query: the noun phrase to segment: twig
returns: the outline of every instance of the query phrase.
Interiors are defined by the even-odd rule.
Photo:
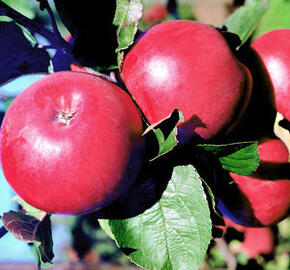
[[[0,229],[0,238],[1,238],[8,232],[4,226],[3,225]]]
[[[47,0],[42,0],[41,4],[43,9],[44,7],[47,10],[52,26],[53,31],[56,36],[58,36],[58,38],[62,38],[57,26],[57,24],[55,18],[53,14],[53,12]]]
[[[176,0],[168,0],[167,3],[167,9],[170,14],[176,19],[180,19],[180,16],[178,12]]]
[[[220,251],[224,254],[226,262],[228,267],[227,270],[235,270],[237,266],[237,261],[235,257],[231,252],[228,247],[227,244],[223,238],[219,238],[215,239],[216,244]]]

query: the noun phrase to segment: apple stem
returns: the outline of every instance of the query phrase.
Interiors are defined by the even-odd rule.
[[[215,240],[216,244],[219,250],[224,254],[226,262],[228,267],[227,269],[230,270],[235,270],[237,266],[237,261],[235,257],[229,249],[227,244],[225,240],[222,238],[218,238],[216,239]]]

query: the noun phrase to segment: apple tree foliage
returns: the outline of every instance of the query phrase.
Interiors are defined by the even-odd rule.
[[[218,236],[220,232],[216,225],[222,225],[223,221],[215,207],[214,190],[214,181],[208,181],[217,169],[245,175],[251,174],[258,167],[259,159],[256,141],[243,141],[220,144],[205,142],[199,138],[186,146],[179,145],[177,123],[183,120],[182,112],[176,110],[163,121],[150,125],[144,115],[144,121],[147,157],[139,175],[130,189],[110,205],[92,214],[98,219],[103,229],[129,257],[132,262],[147,269],[197,269],[205,256],[212,237]],[[124,55],[141,33],[138,29],[138,22],[142,15],[142,0],[110,0],[102,1],[102,6],[92,0],[83,5],[77,1],[54,0],[55,8],[71,36],[69,42],[65,41],[59,32],[52,9],[46,0],[38,0],[40,9],[49,15],[51,22],[51,29],[36,20],[32,20],[29,14],[21,10],[17,11],[4,1],[0,1],[0,78],[1,110],[3,115],[13,98],[29,85],[49,73],[70,69],[70,64],[75,63],[96,70],[107,76],[121,69]],[[34,243],[38,250],[37,256],[43,268],[53,263],[53,241],[51,233],[50,215],[28,205],[19,198],[15,198],[22,210],[3,213],[1,219],[4,226],[0,231],[0,237],[4,236],[7,231],[20,240]],[[249,39],[268,7],[266,0],[248,0],[228,18],[222,31],[236,52]],[[169,1],[172,13],[176,14],[176,1]],[[118,84],[126,91],[125,86],[117,80]],[[25,6],[27,1],[20,1]]]

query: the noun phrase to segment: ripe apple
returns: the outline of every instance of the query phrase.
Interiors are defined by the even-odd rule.
[[[247,68],[236,59],[226,41],[219,31],[209,26],[193,21],[183,20],[165,22],[157,25],[148,30],[135,44],[125,57],[122,70],[121,76],[127,88],[151,124],[158,122],[169,115],[176,108],[182,111],[185,122],[179,125],[179,131],[184,138],[188,138],[196,133],[205,139],[210,139],[222,131],[228,130],[238,121],[248,102],[251,92],[251,76]],[[203,123],[195,127],[197,118]]]
[[[168,14],[167,6],[164,4],[160,3],[156,3],[151,6],[145,9],[143,14],[142,19],[145,24],[152,25],[157,23],[160,22],[165,19]]]
[[[290,54],[289,50],[290,44],[290,29],[281,29],[268,32],[257,38],[251,45],[257,52],[261,56],[269,74],[274,88],[275,98],[277,111],[283,115],[289,122],[290,120]]]
[[[68,71],[62,71],[42,78],[22,92],[14,101],[5,115],[1,131],[1,155],[4,174],[7,180],[18,195],[31,205],[49,213],[72,214],[82,214],[99,209],[112,201],[129,188],[141,167],[143,150],[142,123],[137,110],[128,94],[112,83],[93,75]]]
[[[260,164],[256,171],[249,176],[245,176],[229,173],[234,183],[230,184],[234,187],[236,185],[240,191],[240,197],[241,205],[234,205],[234,202],[227,199],[231,196],[228,191],[221,194],[221,198],[218,199],[218,207],[222,214],[236,223],[244,226],[255,227],[269,226],[277,223],[287,216],[289,214],[290,200],[289,162],[288,161],[289,153],[287,148],[282,141],[275,139],[265,139],[259,143],[258,150],[260,157]]]
[[[244,240],[241,246],[241,250],[246,254],[248,258],[254,258],[261,254],[269,254],[273,252],[275,247],[274,236],[273,232],[272,231],[269,227],[265,227],[261,228],[246,228],[246,229],[244,233]]]
[[[245,253],[248,258],[254,258],[262,254],[270,254],[274,251],[275,245],[275,236],[271,228],[271,227],[256,228],[246,227],[237,224],[233,222],[228,219],[225,219],[226,229],[233,228],[240,232],[244,234],[244,238],[238,249],[239,253],[241,251]]]

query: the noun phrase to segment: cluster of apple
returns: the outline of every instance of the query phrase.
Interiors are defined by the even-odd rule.
[[[288,50],[290,37],[290,30],[278,30],[264,35],[253,43],[251,50],[257,53],[265,71],[262,75],[264,92],[258,94],[254,91],[261,91],[253,70],[241,56],[236,57],[228,41],[220,31],[209,26],[194,21],[178,20],[161,23],[153,27],[140,37],[127,53],[121,68],[120,77],[127,89],[128,93],[112,82],[92,74],[72,71],[62,71],[51,74],[35,82],[17,97],[5,115],[1,130],[1,161],[5,176],[17,194],[34,207],[50,213],[79,214],[92,212],[108,205],[129,189],[134,182],[142,166],[145,148],[143,120],[153,124],[161,121],[170,115],[174,109],[179,109],[184,117],[184,121],[177,124],[179,144],[184,145],[192,143],[197,138],[203,141],[225,143],[233,139],[258,139],[261,163],[256,173],[250,176],[230,175],[238,188],[242,197],[240,205],[232,205],[227,192],[219,192],[217,197],[218,207],[222,214],[240,224],[248,226],[267,226],[276,223],[288,215],[290,185],[289,178],[266,178],[271,171],[288,165],[289,152],[285,144],[273,135],[274,118],[257,119],[268,115],[268,111],[278,111],[286,120],[290,121],[290,58]],[[269,107],[255,107],[260,99],[269,99]],[[266,122],[267,128],[261,125]]]
[[[247,61],[240,62],[234,55],[227,42],[220,32],[208,26],[193,21],[172,21],[157,25],[142,37],[127,55],[124,62],[122,77],[128,89],[151,123],[156,122],[168,115],[175,108],[179,108],[184,115],[184,122],[179,124],[179,139],[186,142],[193,136],[197,134],[206,140],[212,140],[218,138],[222,141],[233,134],[237,137],[249,139],[256,138],[259,142],[258,149],[261,161],[258,172],[250,176],[242,176],[231,173],[231,177],[238,187],[239,191],[239,204],[233,202],[231,194],[231,188],[219,191],[217,200],[219,210],[237,223],[248,226],[266,226],[276,223],[289,214],[290,196],[289,168],[288,164],[289,153],[285,144],[273,135],[274,117],[266,117],[276,110],[289,121],[290,102],[290,89],[289,85],[290,61],[288,50],[290,30],[277,30],[264,35],[255,41],[248,50],[255,54],[262,67],[260,75]],[[285,164],[286,175],[279,179],[280,166],[274,166],[278,164]],[[269,102],[260,103],[264,99]],[[248,61],[258,61],[252,58]],[[267,177],[272,170],[272,176]]]

